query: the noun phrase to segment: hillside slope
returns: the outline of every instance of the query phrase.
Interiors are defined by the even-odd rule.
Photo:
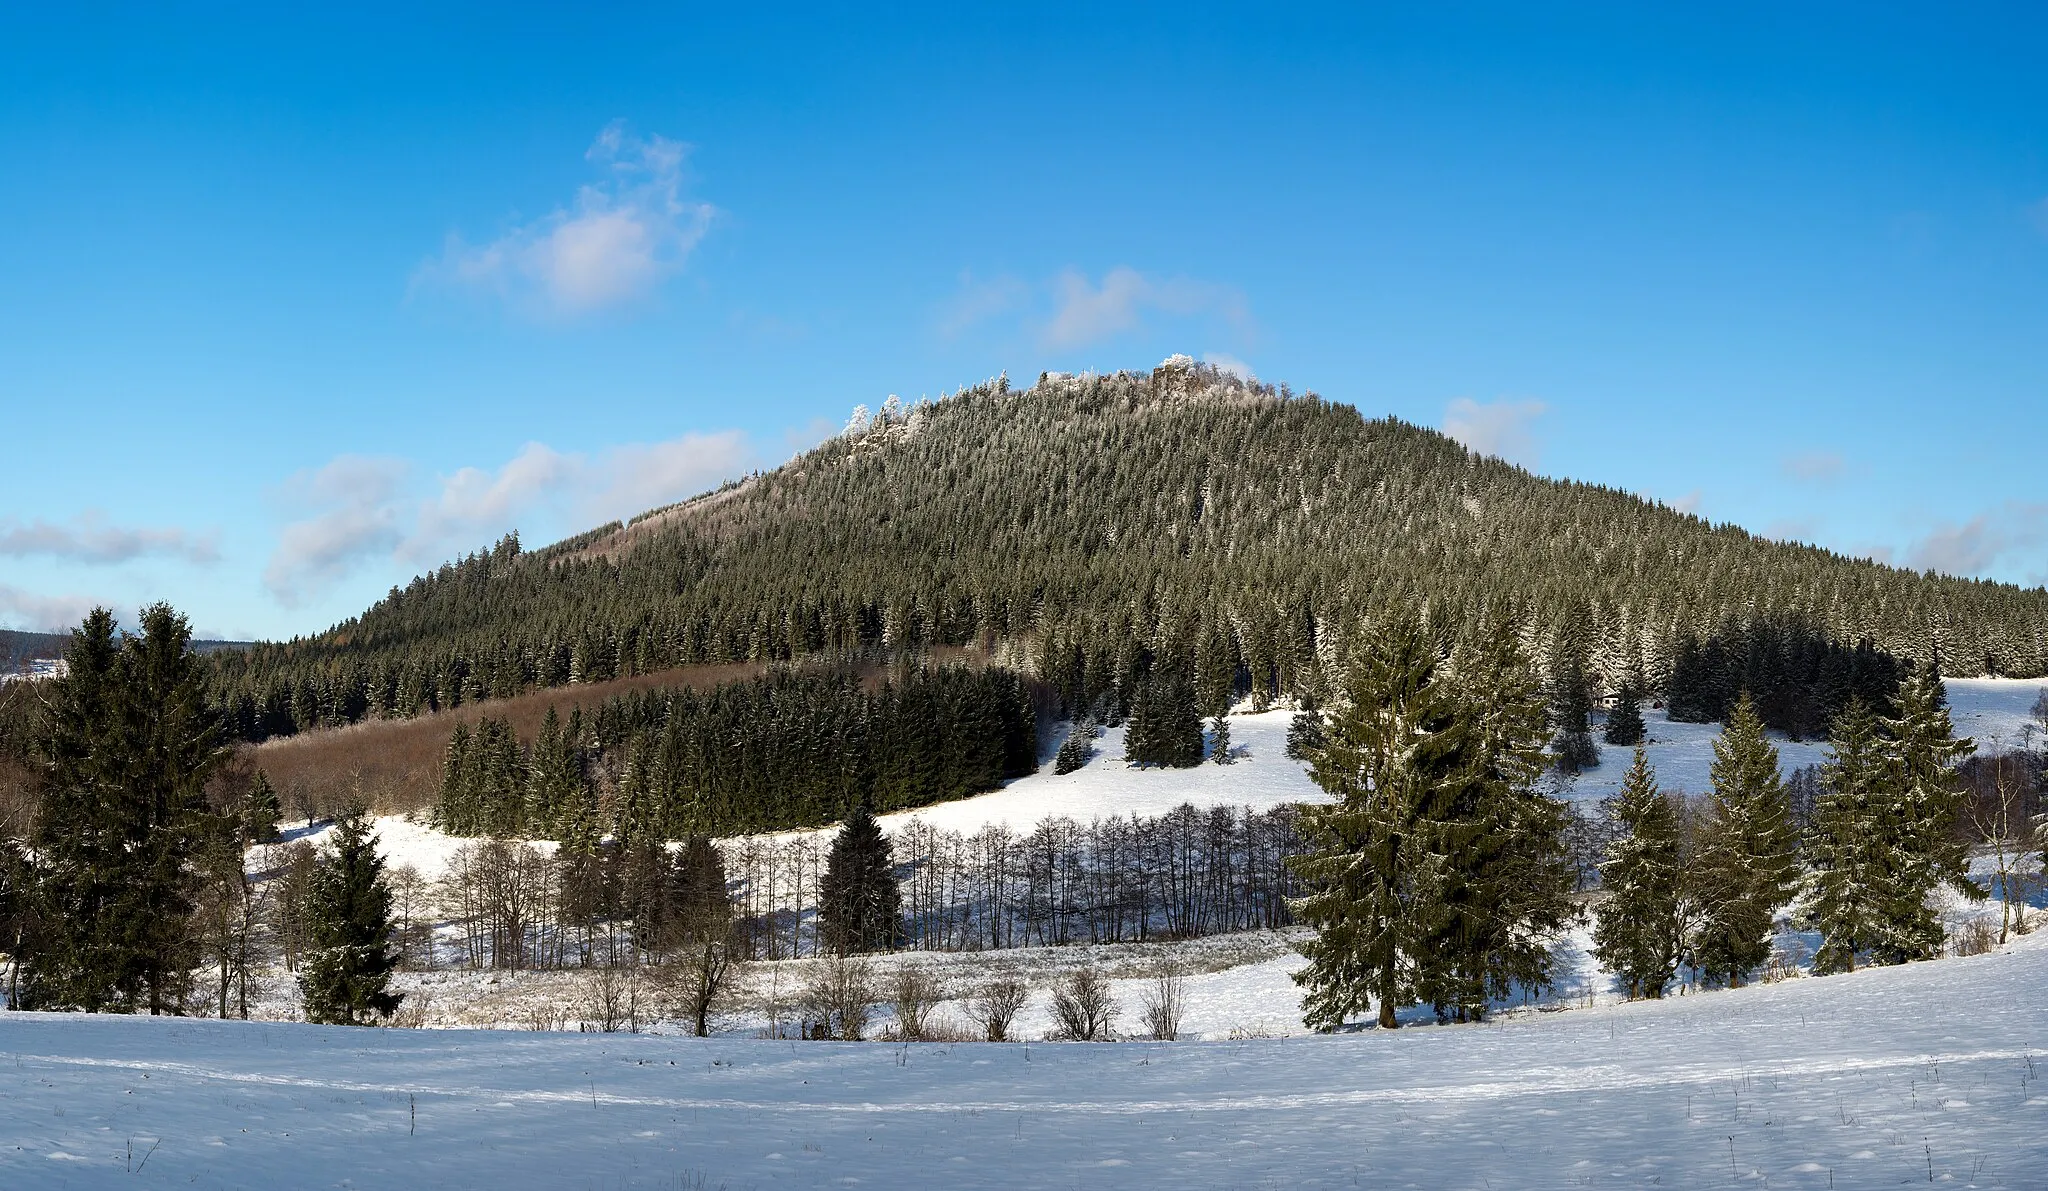
[[[685,664],[964,644],[1010,651],[1074,697],[1117,688],[1143,649],[1204,659],[1244,687],[1278,693],[1300,686],[1329,641],[1387,608],[1426,609],[1433,619],[1471,625],[1506,604],[1534,617],[1533,645],[1573,616],[1590,626],[1603,676],[1659,675],[1681,641],[1767,614],[1793,614],[1843,642],[1866,639],[1900,657],[1939,656],[1949,673],[2048,673],[2048,591],[1909,572],[1715,525],[1615,490],[1545,478],[1472,454],[1439,433],[1180,363],[1150,373],[1044,379],[1025,392],[998,381],[880,416],[780,468],[706,496],[526,554],[512,541],[421,578],[328,633],[222,660],[219,687],[271,731],[354,718],[370,710],[404,715],[462,698]]]

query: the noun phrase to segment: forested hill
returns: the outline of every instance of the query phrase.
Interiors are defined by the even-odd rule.
[[[1194,660],[1201,673],[1279,693],[1314,681],[1319,647],[1389,607],[1424,608],[1433,620],[1476,623],[1504,601],[1527,610],[1538,655],[1563,634],[1590,638],[1596,678],[1658,685],[1686,638],[1737,638],[1758,622],[1796,622],[1907,657],[1938,655],[1948,673],[2048,673],[2048,591],[1926,575],[1757,537],[1610,488],[1541,478],[1398,420],[1368,420],[1350,407],[1230,377],[1180,358],[1148,374],[1045,378],[1023,392],[1000,380],[906,408],[895,406],[783,467],[685,503],[524,554],[515,540],[441,568],[323,635],[216,659],[218,689],[251,734],[359,717],[368,709],[401,714],[476,696],[691,663],[977,644],[1034,669],[1074,699],[1118,691],[1149,654]]]

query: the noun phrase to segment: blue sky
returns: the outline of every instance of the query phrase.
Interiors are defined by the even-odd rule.
[[[0,8],[0,563],[0,626],[62,626],[91,604],[171,599],[207,634],[276,637],[318,631],[415,573],[516,527],[531,545],[779,463],[889,394],[934,396],[999,372],[1140,368],[1181,351],[1451,432],[1545,473],[1618,486],[1767,534],[2034,586],[2048,573],[2048,13],[2036,5],[1718,7],[1688,17],[1621,5],[1531,16],[1526,5],[1350,10],[1029,5],[1016,15],[792,13],[494,6],[280,17],[274,7]]]

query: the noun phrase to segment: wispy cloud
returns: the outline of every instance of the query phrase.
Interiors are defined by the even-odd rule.
[[[1468,398],[1456,398],[1447,405],[1442,427],[1444,433],[1476,453],[1494,456],[1533,469],[1540,461],[1541,445],[1534,428],[1535,422],[1549,410],[1545,402],[1530,400],[1481,403]]]
[[[77,626],[91,609],[97,606],[107,606],[107,601],[73,594],[47,596],[0,583],[0,627],[11,627],[32,631],[59,632]]]
[[[635,138],[617,121],[603,130],[584,156],[605,173],[603,180],[581,187],[572,204],[512,228],[488,243],[476,246],[451,233],[441,253],[416,269],[413,286],[451,288],[498,296],[522,314],[548,318],[572,318],[642,300],[681,269],[717,214],[713,205],[685,197],[683,187],[687,145],[662,137]]]
[[[1703,494],[1701,489],[1696,488],[1672,500],[1665,502],[1667,506],[1677,512],[1688,515],[1698,515],[1703,502]]]
[[[941,306],[938,324],[939,335],[950,339],[973,326],[1021,309],[1032,300],[1032,287],[1016,277],[1003,275],[987,279],[976,278],[970,271],[962,271],[957,291]]]
[[[592,455],[564,452],[533,442],[497,468],[466,467],[423,484],[414,480],[417,470],[408,461],[345,456],[286,481],[281,495],[301,516],[285,525],[265,574],[266,587],[283,606],[297,607],[364,565],[381,560],[407,566],[429,565],[525,524],[585,527],[695,495],[747,470],[757,455],[741,431],[686,435],[662,443],[617,445]]]
[[[0,519],[0,557],[44,556],[88,564],[116,564],[147,556],[168,557],[203,564],[219,561],[217,533],[195,534],[179,528],[126,528],[108,523],[103,512],[91,509],[63,525],[40,519],[26,523],[10,518]]]
[[[1055,281],[1056,306],[1052,317],[1041,332],[1041,341],[1049,348],[1081,347],[1133,330],[1141,324],[1148,311],[1175,316],[1218,314],[1240,330],[1249,323],[1249,309],[1243,296],[1233,288],[1184,278],[1157,279],[1122,266],[1112,269],[1096,285],[1079,271],[1067,270]]]
[[[1208,352],[1203,355],[1203,361],[1222,372],[1246,381],[1250,381],[1256,379],[1254,370],[1250,364],[1230,354],[1221,352]]]
[[[1814,451],[1788,456],[1782,462],[1783,471],[1790,478],[1797,481],[1814,484],[1830,484],[1840,479],[1846,471],[1846,462],[1840,454],[1829,451]]]
[[[1105,272],[1098,282],[1078,269],[1068,269],[1038,285],[1007,275],[983,279],[963,272],[958,289],[939,309],[936,328],[941,336],[952,339],[973,326],[1002,320],[1051,350],[1068,350],[1091,345],[1144,329],[1153,318],[1221,320],[1236,335],[1249,335],[1254,327],[1247,299],[1235,287],[1184,277],[1157,277],[1123,265]]]
[[[322,467],[293,475],[284,486],[285,500],[313,514],[285,525],[264,574],[265,585],[283,606],[296,607],[351,572],[363,560],[393,552],[404,539],[400,493],[412,466],[401,459],[340,456]]]
[[[1904,564],[1915,569],[1936,571],[1960,576],[1981,577],[2008,553],[2040,546],[2048,540],[2048,505],[2013,501],[1960,523],[1943,522],[1911,544],[1902,553]]]

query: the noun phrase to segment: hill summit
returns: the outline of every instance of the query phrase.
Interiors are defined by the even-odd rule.
[[[1433,431],[1176,358],[1147,373],[1043,377],[1023,391],[998,378],[935,401],[890,404],[788,464],[687,501],[526,553],[515,537],[423,576],[325,634],[220,658],[219,692],[252,736],[379,714],[408,714],[473,698],[688,664],[914,652],[966,645],[1033,671],[1080,704],[1114,691],[1153,655],[1184,656],[1258,701],[1316,687],[1332,643],[1394,609],[1470,627],[1511,608],[1539,658],[1565,636],[1581,642],[1600,682],[1658,689],[1690,642],[1739,639],[1759,625],[1799,624],[1816,636],[1939,663],[1948,673],[2032,676],[2048,672],[2048,591],[1906,571],[1716,524],[1611,488],[1538,477]],[[1766,648],[1797,649],[1801,634],[1765,634]]]

